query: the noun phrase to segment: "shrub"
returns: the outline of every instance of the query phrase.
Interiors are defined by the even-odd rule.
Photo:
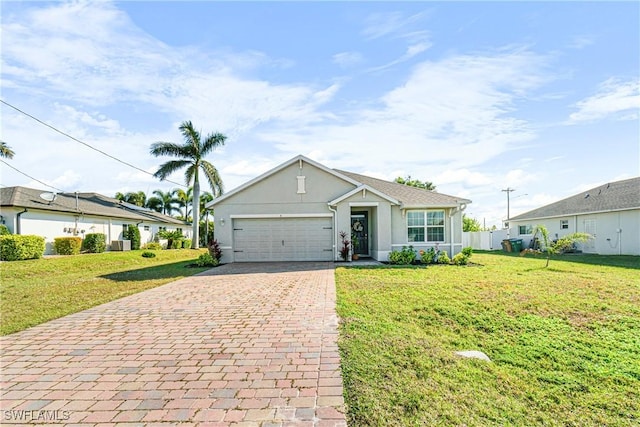
[[[91,233],[86,235],[84,240],[82,244],[82,249],[90,253],[103,253],[106,249],[106,235],[99,233]]]
[[[0,235],[0,259],[7,261],[11,261],[33,259],[41,258],[45,250],[45,240],[43,237],[31,235]]]
[[[170,239],[168,240],[167,249],[178,249],[182,248],[182,245],[183,239],[181,238],[177,239]]]
[[[469,246],[462,249],[461,253],[468,257],[471,257],[473,252],[473,248]]]
[[[390,264],[403,265],[411,265],[416,258],[416,254],[412,246],[403,246],[402,251],[393,250],[389,255],[389,260]]]
[[[181,242],[181,248],[186,249],[192,248],[191,247],[192,243],[192,239],[183,239]]]
[[[141,255],[146,258],[152,258],[156,257],[156,254],[154,252],[148,251],[144,251]]]
[[[444,251],[440,251],[440,254],[437,260],[437,263],[440,264],[449,264],[451,261],[446,251],[442,250]]]
[[[142,249],[151,250],[162,250],[163,248],[161,244],[157,242],[149,242],[142,247]]]
[[[82,238],[78,237],[59,237],[54,239],[54,249],[57,254],[62,255],[75,255],[79,254],[82,246]]]
[[[164,230],[157,233],[157,237],[161,239],[167,239],[167,245],[166,249],[178,249],[182,247],[182,242],[184,238],[181,232],[177,230],[169,231]]]
[[[343,231],[342,230],[339,234],[341,240],[340,255],[343,261],[347,261],[349,256],[350,251],[351,243],[349,239],[347,239],[347,233]]]
[[[2,224],[0,224],[0,235],[10,235],[11,233],[6,225]]]
[[[220,262],[222,255],[222,251],[219,244],[216,239],[213,239],[210,243],[208,247],[209,254],[213,257],[212,258]]]
[[[467,265],[469,257],[462,252],[461,252],[457,254],[452,258],[452,263],[455,265]]]
[[[129,224],[126,232],[124,238],[126,240],[131,240],[131,249],[136,250],[140,249],[141,244],[141,240],[140,231],[137,225]]]
[[[196,262],[197,267],[215,267],[219,265],[219,261],[212,257],[210,253],[204,253],[199,256],[199,257]]]

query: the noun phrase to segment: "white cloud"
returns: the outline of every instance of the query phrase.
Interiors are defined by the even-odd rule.
[[[416,32],[410,30],[414,24],[424,19],[428,15],[424,11],[413,15],[407,16],[401,12],[388,12],[386,13],[374,13],[368,16],[365,23],[365,27],[361,33],[368,39],[376,39],[385,36],[415,36]]]
[[[618,79],[610,78],[600,85],[596,94],[580,101],[575,104],[578,110],[570,115],[569,120],[569,124],[588,121],[594,121],[612,117],[627,120],[637,120],[639,116],[640,104],[640,80],[619,81]]]
[[[341,67],[345,68],[349,68],[358,65],[363,61],[363,57],[361,53],[357,52],[341,52],[336,54],[332,58],[333,62]]]

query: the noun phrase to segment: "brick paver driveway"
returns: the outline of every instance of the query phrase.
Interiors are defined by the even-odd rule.
[[[124,423],[128,425],[290,426],[345,426],[337,337],[334,271],[332,263],[289,263],[285,264],[231,264],[72,315],[2,338],[2,417],[0,424],[49,423],[106,426]]]

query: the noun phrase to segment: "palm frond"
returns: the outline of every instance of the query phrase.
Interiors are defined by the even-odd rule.
[[[212,133],[207,136],[201,145],[200,153],[202,157],[206,156],[208,154],[212,151],[219,147],[224,145],[226,140],[226,136],[220,133]]]
[[[162,180],[166,179],[170,175],[176,171],[188,165],[193,164],[188,160],[173,160],[165,163],[161,165],[157,171],[155,172],[153,176]]]
[[[191,157],[197,157],[200,151],[200,147],[201,143],[200,134],[193,126],[192,121],[186,121],[181,124],[179,128],[184,138],[185,143],[184,148],[189,147],[191,152]]]
[[[216,167],[212,164],[205,160],[201,160],[201,167],[204,173],[206,178],[210,185],[213,195],[217,197],[223,194],[224,188],[222,180]]]
[[[150,154],[157,157],[160,156],[167,156],[184,158],[186,157],[190,157],[190,153],[186,150],[184,146],[180,145],[170,142],[164,142],[160,141],[152,144],[150,150]]]

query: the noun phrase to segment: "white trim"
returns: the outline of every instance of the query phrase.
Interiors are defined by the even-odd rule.
[[[349,206],[352,207],[377,207],[379,206],[379,202],[349,202]]]
[[[330,213],[310,213],[306,214],[302,213],[300,214],[234,214],[230,215],[230,219],[264,219],[287,218],[330,218],[334,216]]]
[[[283,163],[255,178],[208,203],[204,206],[208,209],[226,199],[238,193],[260,181],[284,169],[297,162],[301,165],[305,162],[351,184],[358,186],[362,184],[351,178],[325,166],[302,155],[299,155]]]
[[[371,187],[365,184],[361,184],[356,188],[333,200],[329,202],[329,206],[334,206],[352,196],[360,192],[361,191],[366,192],[367,190],[376,195],[388,201],[393,204],[400,205],[399,201]],[[357,201],[353,203],[358,203]]]

